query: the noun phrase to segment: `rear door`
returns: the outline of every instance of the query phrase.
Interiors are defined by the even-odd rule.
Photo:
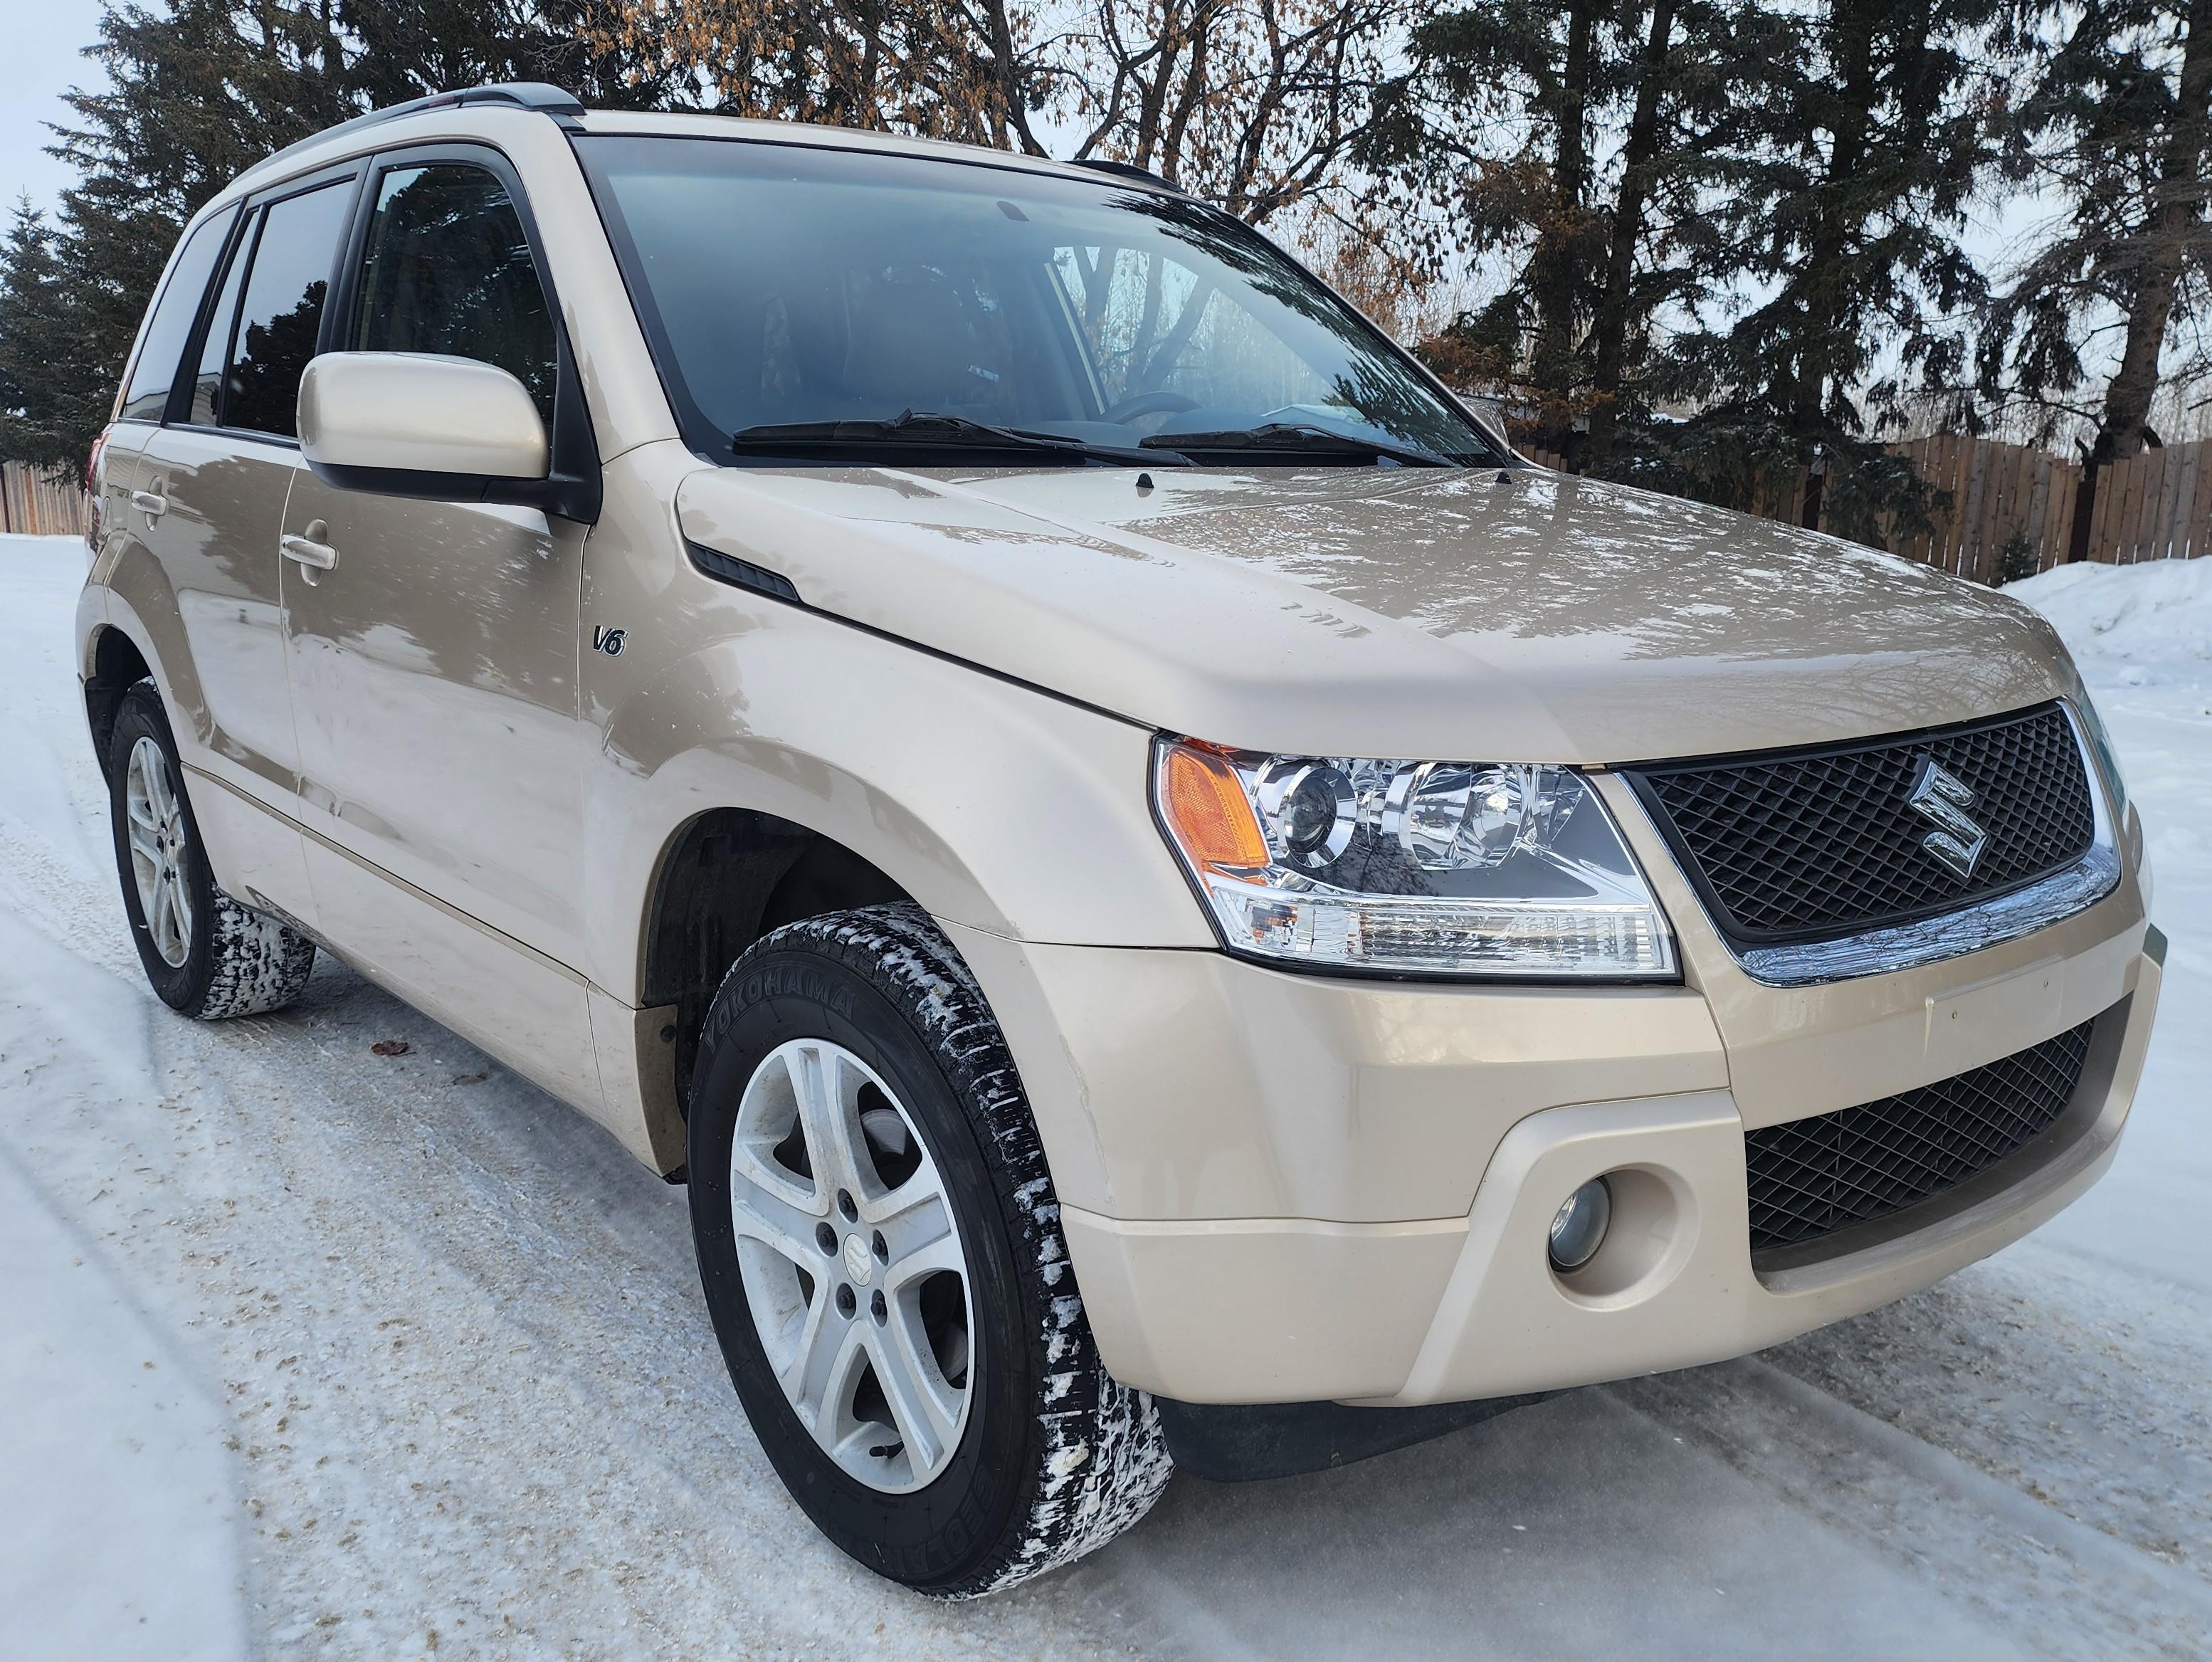
[[[148,525],[143,537],[165,571],[188,645],[191,683],[172,688],[186,761],[227,786],[288,815],[293,812],[298,757],[286,677],[277,537],[298,454],[295,415],[299,378],[314,352],[326,295],[356,181],[351,172],[307,181],[253,205],[228,243],[222,277],[192,335],[190,374],[168,397],[167,418],[142,450],[133,500]]]
[[[114,420],[104,432],[99,471],[100,500],[93,505],[100,524],[103,567],[94,573],[94,581],[106,583],[113,569],[127,557],[155,557],[146,540],[167,504],[149,496],[134,503],[139,458],[148,439],[166,418],[185,355],[239,216],[234,207],[208,217],[191,230],[171,260],[140,333]]]
[[[167,680],[181,676],[191,684],[189,654],[172,609],[164,603],[168,584],[154,544],[167,501],[159,494],[139,491],[141,453],[167,416],[185,356],[240,215],[235,206],[208,217],[194,228],[173,255],[141,330],[114,419],[102,435],[97,479],[100,552],[88,580],[119,594],[135,627],[131,630],[151,653]]]

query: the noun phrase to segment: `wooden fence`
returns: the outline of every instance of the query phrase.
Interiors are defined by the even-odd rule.
[[[2034,570],[2064,561],[2081,473],[2080,467],[2034,447],[1939,434],[1897,447],[1936,492],[1948,496],[1948,504],[1930,506],[1929,531],[1892,539],[1893,551],[1985,583],[1996,581],[2006,546],[2021,539]]]
[[[12,533],[84,535],[88,516],[83,492],[72,479],[57,483],[22,462],[10,461],[0,465],[0,533]]]
[[[2001,556],[2015,536],[2024,539],[2029,569],[2039,571],[2065,562],[2082,467],[2035,447],[1939,434],[1896,446],[1936,492],[1948,494],[1948,504],[1930,508],[1929,531],[1891,540],[1892,551],[1988,584],[1999,579]],[[2087,557],[2105,563],[2191,557],[2212,553],[2212,441],[2154,448],[2101,471],[2090,524]],[[1754,510],[1771,518],[1796,521],[1803,502],[1806,474],[1798,469],[1772,483]],[[1564,460],[1549,452],[1524,452],[1542,466],[1560,467]]]
[[[2091,524],[2090,543],[2096,557],[2124,564],[2154,559],[2194,557],[2212,553],[2212,457],[2208,457],[2208,441],[2146,451],[2129,461],[2106,469],[2100,480]]]

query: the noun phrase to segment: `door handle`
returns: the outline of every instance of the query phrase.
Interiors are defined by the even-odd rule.
[[[165,496],[155,490],[134,490],[131,494],[131,502],[150,521],[156,520],[167,510],[168,504]]]
[[[338,552],[333,546],[309,536],[286,534],[280,539],[280,550],[284,557],[305,567],[326,571],[334,568],[338,559]],[[327,534],[324,523],[317,520],[306,527],[309,532]]]

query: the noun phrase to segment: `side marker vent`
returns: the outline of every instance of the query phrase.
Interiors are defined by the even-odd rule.
[[[686,539],[685,547],[693,568],[710,578],[792,604],[804,604],[794,583],[781,574]]]

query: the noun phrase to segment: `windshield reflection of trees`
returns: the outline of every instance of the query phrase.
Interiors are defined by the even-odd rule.
[[[1148,258],[1143,301],[1130,346],[1115,352],[1129,365],[1121,387],[1124,397],[1161,390],[1222,286],[1206,263],[1236,274],[1253,294],[1265,297],[1307,326],[1305,348],[1321,347],[1336,363],[1322,362],[1267,320],[1284,346],[1330,384],[1334,398],[1376,428],[1450,454],[1492,455],[1490,447],[1402,365],[1377,351],[1364,325],[1308,273],[1241,222],[1201,204],[1145,192],[1115,193],[1112,206],[1158,225],[1165,241],[1191,251],[1193,285],[1166,333],[1155,343],[1165,301],[1164,250],[1150,239],[1083,244],[1075,250],[1084,288],[1084,329],[1095,350],[1102,349],[1115,261],[1124,250]]]

